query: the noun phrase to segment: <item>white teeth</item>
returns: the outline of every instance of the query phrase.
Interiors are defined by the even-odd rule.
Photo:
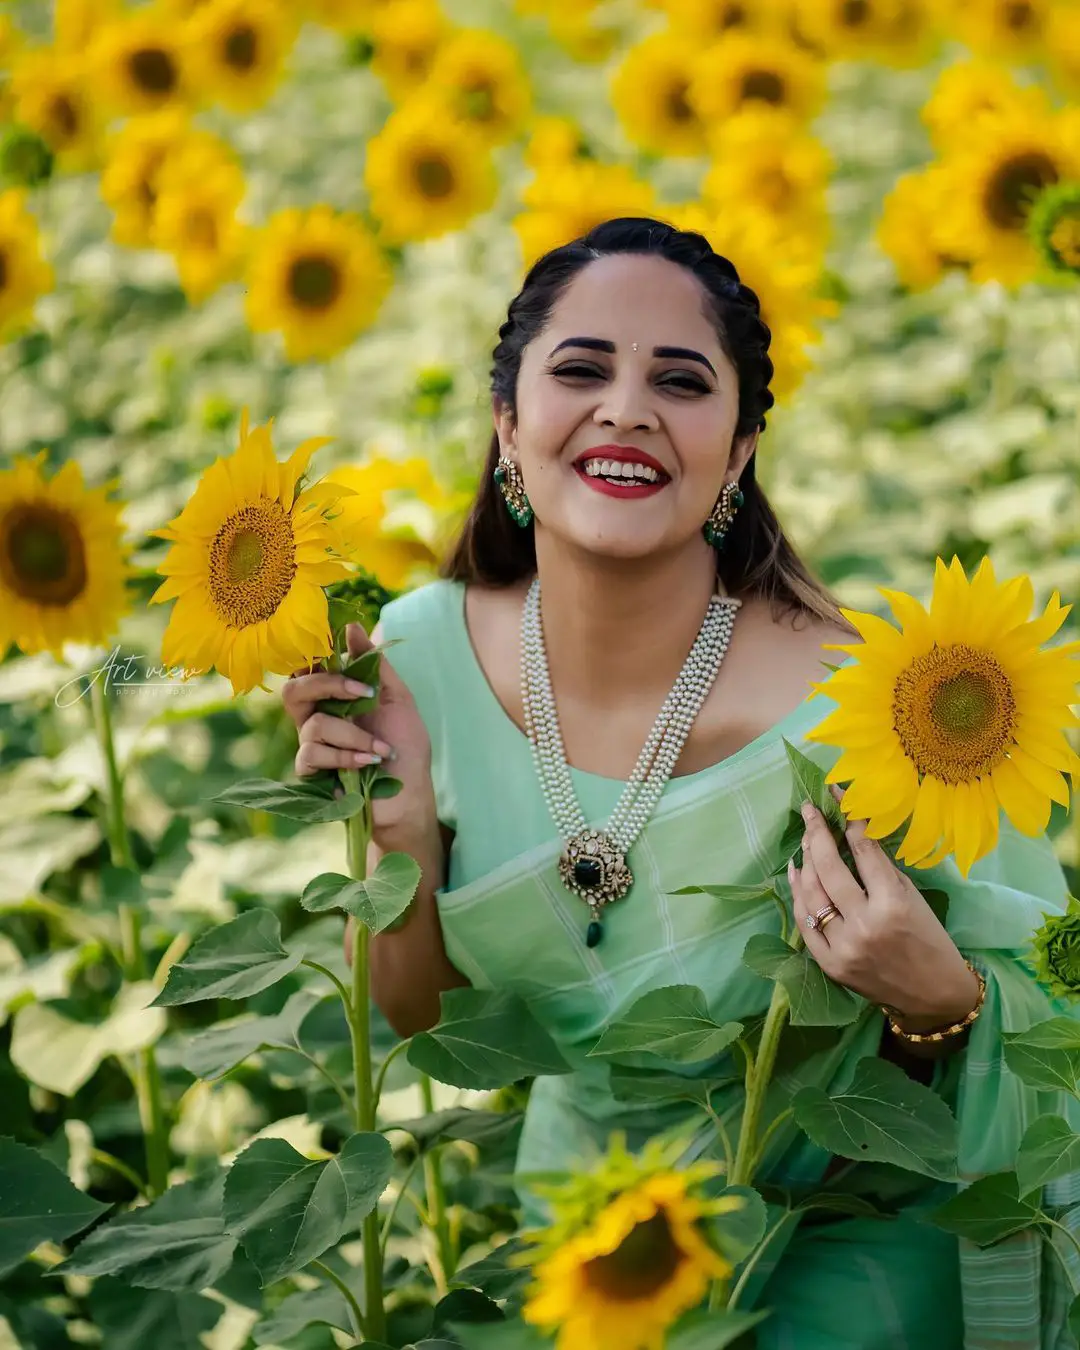
[[[639,479],[650,482],[658,482],[661,476],[652,466],[624,461],[601,460],[593,459],[585,462],[584,471],[589,477],[602,477],[619,481],[626,479]]]

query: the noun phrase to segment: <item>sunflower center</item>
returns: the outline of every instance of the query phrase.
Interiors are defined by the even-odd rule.
[[[434,154],[430,154],[417,159],[415,166],[415,180],[422,195],[429,199],[437,200],[450,196],[454,187],[454,174],[444,157]]]
[[[208,251],[215,251],[219,243],[217,223],[213,212],[205,208],[196,208],[188,212],[184,220],[184,236],[187,244],[192,248]]]
[[[846,28],[858,28],[868,23],[871,17],[871,5],[868,0],[844,0],[839,14],[840,22]]]
[[[47,121],[57,138],[63,141],[70,141],[78,135],[81,126],[77,106],[67,94],[59,94],[51,100],[48,110]]]
[[[209,563],[209,592],[218,615],[228,626],[241,628],[271,619],[288,594],[296,571],[294,535],[289,517],[278,500],[263,499],[259,503],[241,508],[222,525],[210,546]]]
[[[766,70],[748,71],[744,76],[741,85],[741,101],[758,100],[777,106],[783,105],[785,101],[786,89],[783,79],[774,71]]]
[[[342,283],[340,268],[333,260],[323,255],[307,255],[295,259],[289,268],[287,285],[290,296],[296,303],[304,308],[322,310],[333,304],[341,293]]]
[[[794,194],[791,180],[780,165],[773,165],[763,169],[758,178],[757,188],[760,198],[773,211],[783,211],[791,206]]]
[[[1066,265],[1073,268],[1080,267],[1080,219],[1076,216],[1064,216],[1054,226],[1050,234],[1050,245],[1057,257]]]
[[[688,98],[688,82],[681,79],[669,88],[665,102],[667,116],[671,122],[682,125],[694,122],[697,115]]]
[[[87,581],[86,553],[82,537],[75,519],[68,513],[40,503],[28,503],[15,506],[0,523],[0,570],[8,588],[21,598],[42,605],[63,606],[69,604],[83,592]]]
[[[935,648],[913,662],[897,679],[893,697],[893,725],[907,755],[922,776],[928,774],[950,784],[973,779],[989,773],[1002,759],[1012,740],[1016,714],[1016,702],[1008,676],[992,654],[960,644]]]
[[[479,80],[462,90],[462,104],[465,115],[471,120],[488,123],[494,119],[496,112],[494,89],[489,81]]]
[[[729,1],[721,5],[720,11],[717,22],[718,31],[724,32],[734,28],[743,27],[746,23],[748,18],[747,9],[742,3],[733,2]]]
[[[169,95],[176,89],[178,82],[178,68],[173,55],[164,48],[148,47],[132,53],[129,60],[129,69],[134,83],[145,92],[156,97]]]
[[[1058,166],[1050,156],[1040,151],[1029,151],[1004,160],[991,177],[985,195],[986,211],[993,224],[1001,229],[1015,231],[1022,228],[1034,198],[1045,188],[1057,182],[1059,178]]]
[[[635,1226],[613,1252],[592,1259],[585,1263],[584,1272],[586,1283],[607,1297],[618,1301],[638,1301],[648,1297],[664,1287],[671,1279],[685,1255],[675,1240],[666,1214],[662,1211]]]
[[[242,24],[232,29],[226,37],[223,47],[224,63],[234,69],[246,73],[256,65],[258,58],[258,35],[256,29],[250,25]]]
[[[1003,7],[1002,16],[1003,24],[1010,31],[1014,33],[1022,33],[1037,26],[1037,20],[1033,5],[1027,0],[1009,0]]]

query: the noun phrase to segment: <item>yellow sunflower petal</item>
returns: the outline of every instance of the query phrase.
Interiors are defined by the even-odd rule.
[[[1010,760],[1004,760],[993,769],[991,776],[996,793],[1004,811],[1018,831],[1029,836],[1037,836],[1044,832],[1049,821],[1051,806],[1050,798],[1033,787]]]

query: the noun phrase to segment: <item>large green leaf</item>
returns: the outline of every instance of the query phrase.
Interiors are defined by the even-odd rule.
[[[225,1174],[219,1169],[174,1187],[150,1204],[120,1215],[93,1232],[57,1270],[60,1274],[115,1275],[134,1287],[197,1292],[217,1282],[231,1266],[236,1248],[235,1238],[225,1230],[222,1211]]]
[[[958,1137],[956,1120],[938,1094],[909,1078],[898,1066],[869,1056],[858,1061],[850,1089],[831,1097],[817,1085],[803,1088],[793,1097],[795,1120],[812,1141],[830,1153],[850,1159],[891,1163],[924,1175],[946,1180],[955,1178]]]
[[[325,997],[312,990],[304,989],[293,994],[279,1013],[262,1017],[246,1017],[220,1023],[206,1031],[193,1036],[184,1043],[181,1056],[182,1065],[195,1076],[207,1080],[218,1079],[261,1049],[301,1050],[300,1029],[304,1020]],[[341,1009],[340,1001],[336,994],[331,997],[336,1008]]]
[[[1044,1089],[1074,1091],[1080,1076],[1080,1023],[1068,1017],[1056,1017],[1039,1023],[1021,1033],[1003,1033],[1005,1063],[1026,1084]]]
[[[282,945],[279,919],[268,909],[252,909],[227,923],[212,929],[195,943],[184,957],[170,969],[165,987],[154,1002],[159,1006],[172,1006],[216,998],[248,998],[277,983],[301,964],[301,953],[289,953]]]
[[[462,1140],[481,1145],[500,1141],[520,1129],[523,1118],[521,1112],[500,1112],[453,1107],[418,1118],[393,1121],[393,1128],[409,1133],[423,1152],[446,1141]]]
[[[122,987],[109,1014],[102,1022],[94,1024],[75,1020],[51,1005],[36,1003],[23,1006],[12,1018],[11,1060],[28,1081],[64,1096],[72,1096],[92,1077],[104,1059],[111,1055],[129,1055],[154,1044],[165,1031],[167,1014],[151,1004],[157,989],[150,981],[144,981]]]
[[[360,696],[354,699],[326,698],[317,703],[318,710],[334,716],[347,717],[369,714],[378,706],[378,695],[381,671],[381,648],[376,647],[365,651],[344,666],[341,672],[344,676],[369,685],[375,692],[374,696]],[[331,601],[331,607],[342,605],[340,601]],[[346,622],[358,621],[354,617]],[[342,612],[339,617],[345,618]]]
[[[519,1321],[496,1323],[454,1323],[450,1329],[465,1350],[551,1350],[552,1341],[534,1327]]]
[[[640,998],[605,1030],[589,1054],[593,1056],[614,1056],[634,1052],[646,1052],[681,1063],[710,1060],[718,1056],[743,1033],[743,1025],[736,1022],[718,1023],[709,1013],[704,993],[700,988],[690,985],[672,985],[650,991]]]
[[[714,1243],[731,1261],[736,1262],[744,1260],[757,1246],[765,1232],[768,1219],[767,1207],[761,1195],[749,1186],[736,1185],[722,1188],[713,1196],[710,1192],[710,1198],[736,1198],[741,1202],[739,1208],[712,1216],[708,1222]]]
[[[333,787],[321,781],[315,784],[284,784],[272,779],[256,779],[235,784],[210,799],[225,805],[264,811],[308,824],[347,820],[364,808],[364,796],[359,793],[345,794],[339,798],[334,796]]]
[[[373,933],[377,934],[392,926],[408,908],[415,894],[421,878],[421,870],[415,859],[406,853],[392,852],[382,856],[374,872],[364,882],[334,873],[323,873],[313,879],[304,890],[299,903],[311,912],[339,909],[359,920]]]
[[[348,1137],[338,1155],[325,1161],[312,1161],[281,1139],[257,1140],[242,1152],[229,1170],[225,1187],[224,1214],[227,1230],[239,1239],[266,1285],[303,1268],[360,1226],[362,1219],[376,1206],[392,1170],[392,1150],[381,1134],[361,1133]]]
[[[532,1272],[517,1260],[531,1247],[518,1236],[508,1240],[475,1262],[459,1268],[452,1282],[457,1285],[475,1287],[492,1299],[501,1300],[515,1299],[532,1278]]]
[[[680,1319],[665,1340],[665,1350],[725,1350],[768,1315],[766,1311],[753,1312],[737,1310],[719,1310],[715,1311],[695,1311]]]
[[[285,1344],[313,1324],[329,1325],[345,1332],[351,1331],[350,1310],[342,1293],[333,1285],[323,1285],[315,1289],[300,1291],[285,1298],[270,1315],[264,1317],[253,1327],[252,1336],[257,1344]],[[363,1300],[362,1289],[353,1290],[362,1304]]]
[[[793,777],[793,806],[797,811],[803,800],[812,802],[835,830],[842,831],[846,823],[839,805],[825,781],[826,773],[817,764],[784,738],[783,742]]]
[[[704,1108],[711,1103],[711,1093],[730,1082],[742,1082],[741,1076],[721,1077],[706,1076],[692,1078],[670,1073],[659,1073],[649,1070],[613,1065],[608,1083],[613,1097],[621,1101],[668,1101],[683,1100],[698,1103]]]
[[[80,1231],[109,1208],[77,1189],[63,1172],[33,1149],[12,1139],[0,1136],[0,1278],[8,1273],[44,1241],[61,1241]]]
[[[1048,1182],[1080,1169],[1080,1137],[1066,1120],[1057,1115],[1045,1115],[1035,1119],[1025,1132],[1020,1145],[1016,1167],[1020,1192],[1025,1195],[1037,1190]]]
[[[25,963],[12,943],[10,948],[6,939],[0,938],[0,1026],[4,1025],[12,1009],[27,1002],[44,1002],[65,997],[69,990],[72,973],[86,957],[85,950],[76,947],[57,951]]]
[[[1026,1197],[1021,1194],[1017,1173],[1009,1171],[983,1176],[927,1216],[936,1226],[969,1240],[980,1246],[989,1246],[1015,1233],[1036,1225],[1041,1217],[1036,1197]]]
[[[679,888],[669,894],[689,894],[707,894],[728,903],[748,903],[775,898],[776,893],[769,883],[765,882],[755,885],[717,884],[711,885],[691,885]]]
[[[855,1022],[865,1004],[856,995],[829,979],[805,947],[794,950],[777,934],[760,933],[750,936],[743,953],[743,962],[757,974],[782,984],[791,1003],[791,1022],[798,1026],[842,1026]]]
[[[202,1336],[214,1328],[224,1315],[224,1305],[219,1301],[189,1292],[181,1294],[160,1290],[149,1291],[130,1287],[118,1279],[97,1280],[89,1295],[90,1312],[108,1350],[177,1350],[192,1350],[203,1345]]]
[[[406,1056],[417,1069],[444,1083],[462,1088],[495,1089],[536,1074],[564,1074],[571,1070],[547,1031],[537,1022],[522,999],[506,991],[461,988],[447,991],[441,995],[442,1017],[436,1028],[413,1037]]]

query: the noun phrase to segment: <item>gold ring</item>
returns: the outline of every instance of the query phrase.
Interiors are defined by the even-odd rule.
[[[840,916],[840,911],[834,906],[821,912],[818,916],[818,931],[823,931],[829,922],[836,917]]]

